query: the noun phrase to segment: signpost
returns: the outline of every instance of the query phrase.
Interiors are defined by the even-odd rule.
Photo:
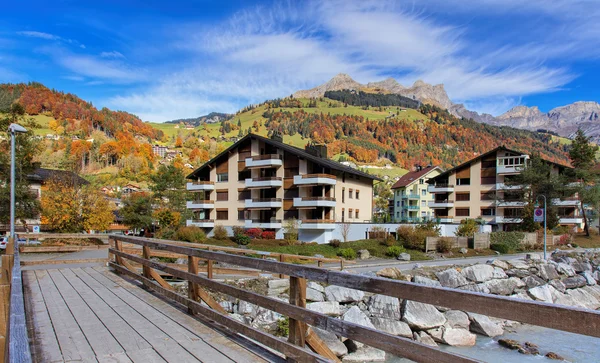
[[[540,195],[535,199],[538,200],[543,197],[544,201],[544,208],[539,208],[536,204],[536,208],[534,210],[534,222],[544,222],[544,260],[546,260],[547,256],[546,257],[547,251],[547,233],[546,210],[546,196],[544,195]]]
[[[40,226],[33,226],[33,233],[39,234],[40,232]]]
[[[534,211],[534,222],[543,222],[545,218],[544,217],[544,213],[545,209],[543,208],[536,208]]]

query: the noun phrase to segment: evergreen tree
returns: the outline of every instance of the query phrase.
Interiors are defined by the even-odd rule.
[[[586,236],[590,236],[589,228],[585,208],[585,204],[596,206],[600,201],[600,192],[597,188],[596,184],[598,184],[599,178],[598,172],[594,168],[596,164],[596,160],[595,156],[599,147],[590,142],[590,138],[585,136],[584,132],[579,128],[569,150],[569,156],[574,167],[572,171],[572,175],[578,182],[576,190],[580,198]]]

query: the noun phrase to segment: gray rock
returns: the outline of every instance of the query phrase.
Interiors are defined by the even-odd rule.
[[[445,328],[444,329],[442,338],[442,342],[448,345],[453,346],[474,346],[476,343],[476,335],[471,333],[467,329]]]
[[[531,274],[528,270],[520,269],[510,269],[505,271],[505,273],[510,277],[524,278],[525,277],[531,275]]]
[[[493,259],[490,264],[495,267],[498,267],[504,270],[505,270],[509,269],[509,265],[505,262],[501,260],[497,259]]]
[[[267,295],[270,296],[276,296],[285,292],[289,290],[289,279],[276,279],[272,280],[268,280],[268,290]]]
[[[508,261],[508,264],[514,268],[517,269],[525,269],[525,270],[529,269],[529,264],[527,264],[524,260],[516,259],[514,260],[512,260]]]
[[[587,285],[587,281],[586,280],[583,276],[579,275],[576,275],[562,279],[562,283],[564,284],[567,289],[572,289],[582,287]]]
[[[232,302],[228,301],[222,301],[218,303],[229,313],[233,313],[234,311],[234,305]]]
[[[597,284],[597,283],[591,272],[587,271],[585,271],[580,275],[584,277],[588,285],[592,286]]]
[[[404,261],[410,261],[411,259],[411,255],[407,253],[401,253],[397,258],[397,260]]]
[[[283,318],[282,314],[260,307],[257,309],[257,313],[252,323],[253,328],[254,327],[266,329],[272,328],[276,324],[278,320]]]
[[[461,248],[459,251],[459,253],[463,254],[467,254],[468,253],[468,249],[466,248]]]
[[[324,330],[317,328],[312,327],[311,329],[316,333],[336,356],[340,357],[349,353],[347,348],[334,333]]]
[[[374,362],[384,362],[386,358],[385,351],[377,349],[372,347],[364,346],[356,351],[347,355],[342,358],[342,363],[351,363]]]
[[[502,279],[510,277],[505,273],[505,271],[504,270],[498,267],[494,267],[493,276],[491,276],[495,279]]]
[[[593,276],[598,283],[600,283],[600,271],[597,270],[593,272]]]
[[[519,279],[515,277],[512,277],[507,279],[503,279],[491,280],[484,283],[489,290],[491,294],[502,295],[511,295],[516,288],[525,286],[525,284]]]
[[[526,255],[526,259],[529,260],[541,260],[542,258],[543,257],[539,254],[537,253],[530,253]]]
[[[469,318],[471,322],[470,326],[470,330],[475,333],[491,337],[502,335],[504,331],[501,326],[491,321],[490,318],[484,315],[472,313],[468,313]]]
[[[368,250],[364,249],[357,251],[357,255],[358,259],[366,259],[370,258],[370,254]]]
[[[571,264],[571,265],[573,268],[577,273],[581,273],[587,271],[591,272],[593,270],[591,264],[587,262],[576,261]]]
[[[342,316],[342,320],[346,321],[367,327],[374,328],[374,327],[367,315],[360,310],[357,306],[353,306]]]
[[[445,316],[441,313],[432,305],[422,303],[414,301],[405,300],[402,305],[402,320],[413,328],[424,330],[434,328],[443,325],[446,321]]]
[[[564,275],[571,277],[576,275],[576,272],[574,268],[568,264],[561,262],[559,262],[556,267],[557,272]]]
[[[528,294],[533,298],[536,300],[544,302],[551,303],[553,302],[551,291],[548,285],[544,285],[540,286],[534,287],[528,290]]]
[[[462,274],[469,280],[475,282],[484,282],[492,279],[494,274],[494,267],[486,264],[477,264],[472,266],[467,267],[462,270]]]
[[[378,276],[393,279],[402,279],[403,275],[401,271],[397,268],[393,267],[389,267],[379,270],[377,273]]]
[[[591,294],[597,299],[600,301],[600,286],[596,285],[592,285],[594,286],[586,286],[582,288],[584,290]]]
[[[547,281],[557,279],[559,278],[559,276],[554,265],[548,264],[540,264],[538,273],[541,278]]]
[[[549,283],[550,286],[554,287],[554,288],[562,293],[564,293],[566,289],[566,286],[560,280],[556,279],[555,280],[551,280]]]
[[[595,310],[600,308],[600,301],[593,295],[585,289],[574,289],[570,290],[567,290],[566,295],[572,297],[576,301],[579,306],[589,309]]]
[[[535,275],[531,275],[523,278],[522,281],[526,284],[528,288],[532,288],[543,285],[546,283],[544,280],[539,277]]]
[[[325,293],[327,301],[335,301],[344,303],[349,302],[356,302],[362,300],[364,296],[364,292],[360,290],[357,290],[335,285],[330,285],[325,288]]]
[[[390,334],[410,338],[412,337],[412,331],[407,323],[401,321],[383,318],[377,317],[371,317],[371,321],[377,330],[385,331]]]
[[[423,331],[418,331],[420,332],[414,332],[413,335],[413,339],[418,342],[422,343],[429,346],[436,347],[438,346],[436,342],[434,340],[430,335]]]
[[[400,301],[395,297],[384,295],[377,294],[372,296],[369,300],[369,305],[368,309],[372,316],[399,320],[401,317],[400,305]]]
[[[309,281],[307,284],[307,288],[310,288],[320,292],[324,293],[324,287],[320,284],[313,281]]]
[[[307,301],[318,302],[324,301],[325,299],[324,295],[323,293],[311,288],[307,288],[306,291],[306,297]]]
[[[451,268],[440,272],[437,272],[436,275],[438,279],[442,286],[446,287],[455,288],[462,286],[469,284],[468,283],[467,279],[460,273],[455,269]]]
[[[237,313],[241,315],[255,315],[257,306],[248,302],[242,300],[241,299],[237,305]]]
[[[452,328],[465,329],[469,329],[470,321],[468,316],[465,312],[457,310],[450,310],[444,313],[447,320],[446,324]]]
[[[530,296],[523,292],[519,292],[519,293],[511,295],[510,297],[516,299],[531,301],[533,300]]]
[[[441,286],[441,284],[439,281],[435,280],[422,276],[417,275],[413,277],[413,282],[424,285],[429,286]]]
[[[341,316],[341,311],[340,307],[339,302],[333,301],[325,301],[323,302],[315,302],[307,304],[307,309],[326,315],[331,316]]]
[[[487,287],[485,283],[481,283],[479,284],[472,284],[459,287],[459,289],[464,290],[481,293],[489,294],[490,292],[489,288]]]

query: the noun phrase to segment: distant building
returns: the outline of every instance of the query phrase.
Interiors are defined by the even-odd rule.
[[[156,145],[156,144],[152,146],[152,148],[153,154],[162,157],[160,158],[164,158],[166,153],[168,149],[166,146]]]
[[[428,203],[433,200],[433,195],[428,190],[427,180],[440,174],[443,170],[436,166],[431,166],[425,167],[417,166],[416,170],[403,175],[391,188],[394,194],[393,201],[393,210],[392,217],[395,222],[399,223],[403,222],[412,223],[418,223],[425,219],[432,218],[433,214],[433,210],[429,207]]]

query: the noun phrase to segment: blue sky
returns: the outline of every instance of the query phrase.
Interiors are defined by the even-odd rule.
[[[288,95],[299,89],[311,88],[342,72],[363,83],[393,77],[407,87],[418,79],[434,84],[443,83],[452,101],[465,103],[468,108],[497,115],[516,105],[538,106],[544,111],[579,100],[600,101],[600,2],[596,0],[547,1],[543,0],[504,0],[338,1],[259,2],[245,1],[71,1],[24,1],[6,2],[0,15],[0,82],[39,81],[52,88],[74,93],[100,107],[124,110],[137,114],[145,120],[156,121],[198,116],[212,111],[233,112],[248,104]]]

